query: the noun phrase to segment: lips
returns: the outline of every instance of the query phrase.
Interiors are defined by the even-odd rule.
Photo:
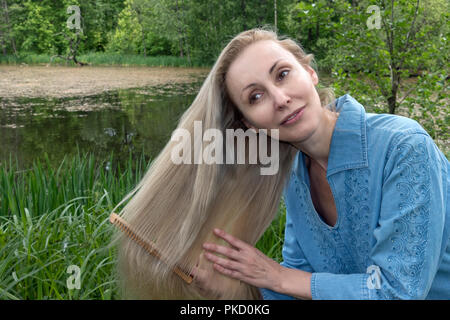
[[[306,106],[304,106],[300,108],[295,111],[284,118],[284,119],[281,123],[281,125],[285,124],[289,121],[291,121],[295,118],[297,117],[298,113],[302,112],[305,107]]]

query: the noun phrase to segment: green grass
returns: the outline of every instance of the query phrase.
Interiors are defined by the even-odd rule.
[[[269,257],[280,263],[283,261],[282,256],[282,248],[284,241],[284,233],[286,218],[286,209],[283,197],[279,206],[278,212],[275,218],[269,227],[262,236],[259,240],[256,246],[260,251],[264,253]]]
[[[84,207],[77,198],[50,212],[34,217],[26,213],[25,218],[14,215],[7,217],[0,217],[0,272],[1,276],[0,285],[0,299],[112,299],[117,292],[114,265],[115,250],[104,245],[110,242],[111,228],[107,220],[107,196],[92,207]],[[67,282],[72,283],[73,272],[68,273],[68,268],[72,265],[78,266],[80,270],[80,289],[68,289]]]
[[[111,241],[112,227],[108,222],[108,217],[114,206],[133,188],[143,175],[147,167],[144,157],[136,160],[130,158],[124,166],[115,165],[113,154],[108,160],[96,161],[92,155],[78,155],[71,159],[64,159],[56,169],[51,167],[48,158],[42,162],[37,160],[30,170],[18,170],[13,161],[0,165],[0,299],[113,299],[117,293],[114,271],[115,250],[106,246]],[[74,273],[67,273],[70,265],[78,266],[80,271],[81,289],[68,290],[67,282]]]
[[[48,160],[35,161],[30,170],[19,170],[14,162],[0,164],[0,299],[120,299],[115,273],[116,249],[107,246],[112,238],[113,227],[108,222],[109,214],[117,203],[130,191],[141,178],[148,167],[144,158],[130,159],[124,166],[115,165],[113,154],[109,159],[100,161],[95,159],[92,155],[78,155],[71,159],[65,158],[57,168],[52,168]],[[275,260],[280,261],[285,219],[285,208],[282,202],[277,217],[256,246]],[[74,273],[67,270],[72,264],[80,268],[80,289],[69,289],[67,283],[73,283]]]
[[[51,55],[29,53],[31,54],[17,56],[13,55],[0,55],[0,64],[16,65],[25,63],[26,64],[45,64],[49,62],[50,60]]]
[[[58,166],[54,169],[46,155],[43,160],[36,160],[30,169],[20,171],[17,164],[11,160],[7,163],[0,163],[0,216],[7,217],[14,215],[24,217],[26,208],[33,217],[53,211],[58,207],[76,198],[86,207],[92,206],[106,199],[109,206],[122,200],[124,193],[132,189],[140,179],[146,169],[146,161],[142,155],[140,159],[134,160],[130,156],[124,165],[120,165],[115,162],[113,154],[106,160],[98,161],[91,155],[82,155],[78,154],[72,158],[64,158]]]
[[[77,56],[77,60],[95,66],[126,66],[171,67],[199,67],[206,66],[201,61],[193,60],[189,61],[187,57],[167,56],[148,56],[128,54],[97,52],[92,52]],[[17,56],[11,55],[0,55],[0,64],[14,65],[21,64],[49,64],[52,56],[47,54],[22,53]],[[74,62],[68,62],[59,58],[54,58],[51,65],[62,65],[75,66]]]

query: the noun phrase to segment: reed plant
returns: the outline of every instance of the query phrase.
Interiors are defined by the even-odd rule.
[[[114,227],[108,223],[108,218],[115,205],[136,185],[148,168],[150,161],[143,156],[135,158],[130,156],[124,165],[116,162],[113,153],[108,159],[98,160],[91,154],[78,154],[71,158],[65,157],[58,166],[52,166],[47,157],[35,161],[29,170],[18,169],[17,161],[10,160],[0,164],[0,299],[120,299],[115,266],[117,251],[110,244]],[[269,256],[280,262],[285,219],[285,208],[282,200],[277,217],[257,244],[258,248]]]

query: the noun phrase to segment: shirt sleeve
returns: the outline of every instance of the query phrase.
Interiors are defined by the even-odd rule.
[[[374,264],[370,273],[352,274],[313,273],[311,280],[312,299],[423,299],[427,296],[438,268],[443,238],[447,201],[447,161],[429,136],[423,133],[404,134],[395,140],[387,157],[384,173],[379,221],[373,233],[376,241],[371,253],[371,258]]]
[[[291,215],[289,208],[287,206],[286,211],[286,221],[284,241],[283,250],[282,248],[283,261],[281,265],[288,268],[293,268],[298,269],[309,272],[313,272],[313,270],[309,263],[306,259],[302,250],[297,240],[295,233]],[[260,288],[260,290],[264,300],[293,300],[297,298],[287,295],[283,294],[264,288]]]

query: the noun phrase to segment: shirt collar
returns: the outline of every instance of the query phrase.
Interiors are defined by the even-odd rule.
[[[327,171],[327,178],[331,175],[344,170],[368,167],[366,129],[366,113],[364,107],[348,94],[346,94],[336,99],[335,103],[336,109],[339,113],[332,136],[328,160]],[[304,156],[302,152],[298,153],[298,162],[294,169],[301,178],[304,173],[302,169],[304,167]]]
[[[348,94],[340,97],[336,100],[336,110],[340,113],[335,126],[331,141],[328,161],[327,176],[328,176],[343,170],[360,168],[364,167],[368,167],[366,129],[366,113],[364,107],[352,97]]]

